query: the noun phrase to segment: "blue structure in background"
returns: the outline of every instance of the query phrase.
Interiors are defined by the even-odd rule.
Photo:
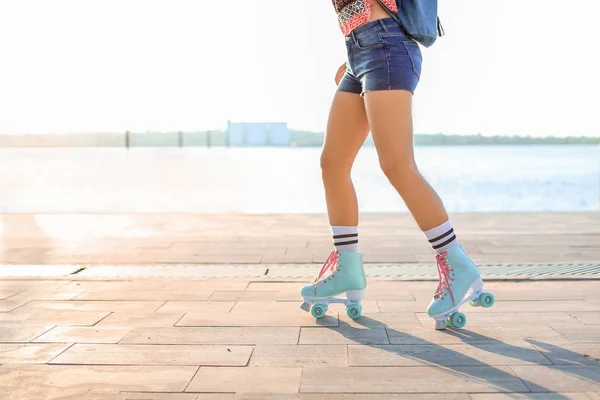
[[[228,121],[227,132],[227,142],[229,146],[236,147],[241,147],[252,146],[256,147],[263,146],[289,146],[290,142],[290,131],[286,123],[244,123],[246,122],[235,123]]]

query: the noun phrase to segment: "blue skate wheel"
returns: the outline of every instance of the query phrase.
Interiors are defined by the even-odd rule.
[[[322,304],[315,304],[311,309],[311,313],[315,318],[319,319],[325,316],[325,314],[327,310],[327,306]]]
[[[493,294],[489,293],[486,292],[481,294],[478,299],[479,304],[483,307],[488,308],[492,306],[494,304],[495,300]]]
[[[347,312],[347,315],[352,319],[356,319],[360,317],[362,312],[362,305],[351,305],[346,308]]]
[[[462,313],[458,312],[454,312],[450,317],[451,326],[457,329],[463,328],[466,324],[467,320],[466,321],[466,316]]]

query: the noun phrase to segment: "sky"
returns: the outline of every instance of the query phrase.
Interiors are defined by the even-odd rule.
[[[0,133],[29,133],[153,131],[224,129],[228,121],[285,121],[294,129],[323,131],[335,89],[334,73],[345,60],[345,44],[330,0],[227,0],[0,0]],[[439,0],[439,14],[447,34],[425,50],[421,80],[414,96],[414,121],[416,133],[554,136],[600,136],[599,106],[600,85],[597,19],[600,11],[599,0]]]

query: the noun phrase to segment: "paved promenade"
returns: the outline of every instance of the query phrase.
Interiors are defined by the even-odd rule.
[[[330,228],[325,215],[234,215],[154,214],[0,215],[0,264],[122,264],[191,263],[214,264],[322,263],[332,249]],[[477,263],[501,263],[600,262],[600,212],[590,213],[516,213],[496,214],[480,213],[454,214],[452,220],[460,241]],[[416,263],[433,261],[432,250],[409,214],[366,214],[360,218],[360,247],[367,262]]]
[[[600,217],[598,213],[576,214],[461,214],[452,216],[461,241],[486,273],[500,263],[508,270],[530,267],[535,271],[527,277],[488,279],[487,289],[495,294],[497,302],[491,309],[464,307],[468,322],[462,330],[435,331],[424,311],[437,284],[429,277],[412,279],[403,268],[428,268],[433,258],[423,238],[408,215],[365,215],[361,223],[361,248],[371,269],[362,318],[352,322],[341,306],[331,305],[326,317],[318,321],[299,309],[298,286],[315,273],[332,246],[325,216],[285,215],[261,216],[137,215],[0,215],[0,400],[32,399],[152,400],[263,399],[271,400],[446,399],[600,399],[600,280],[596,280],[600,262]],[[299,275],[275,273],[284,267],[306,272]],[[381,264],[397,272],[387,275],[374,273]],[[555,280],[538,280],[546,270]],[[583,271],[578,280],[573,271]]]

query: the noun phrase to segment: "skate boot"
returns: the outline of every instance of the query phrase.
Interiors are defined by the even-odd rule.
[[[346,305],[346,310],[349,317],[353,319],[360,317],[362,310],[361,301],[364,297],[364,292],[366,285],[366,280],[361,253],[349,251],[335,250],[330,255],[324,264],[319,274],[312,284],[302,287],[301,292],[304,301],[300,307],[307,312],[310,310],[312,315],[318,319],[324,316],[328,308],[328,304],[339,303]],[[345,292],[346,297],[335,297]],[[328,271],[332,271],[330,275],[324,277]]]
[[[460,245],[456,245],[436,255],[439,278],[439,285],[428,308],[428,315],[436,321],[434,329],[443,329],[447,327],[462,328],[466,323],[466,316],[458,311],[463,304],[468,301],[474,306],[491,307],[494,303],[494,297],[491,293],[483,292],[483,283],[479,270],[466,254]]]

